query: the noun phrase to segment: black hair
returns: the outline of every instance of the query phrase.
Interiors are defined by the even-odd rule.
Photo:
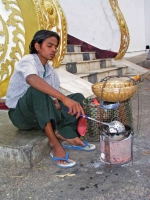
[[[58,44],[59,44],[60,38],[60,36],[55,32],[47,30],[41,30],[37,31],[33,37],[33,38],[29,46],[29,50],[30,54],[38,53],[36,49],[35,48],[35,43],[37,43],[41,45],[45,39],[49,38],[50,37],[54,37],[58,40]]]

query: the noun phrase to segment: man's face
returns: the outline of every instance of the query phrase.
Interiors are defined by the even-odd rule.
[[[53,60],[53,58],[54,58],[57,51],[58,45],[58,40],[54,37],[50,37],[46,39],[45,39],[42,44],[43,45],[41,45],[37,43],[36,42],[35,47],[38,52],[37,54],[40,59],[42,63],[42,64],[46,65],[44,64],[49,60]]]

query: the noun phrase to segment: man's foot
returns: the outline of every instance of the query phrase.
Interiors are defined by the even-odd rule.
[[[58,165],[59,164],[63,165],[67,163],[68,163],[68,161],[69,155],[67,154],[66,153],[64,149],[59,141],[56,136],[53,130],[51,122],[48,122],[44,129],[45,132],[49,140],[52,151],[51,150],[50,156],[54,162]],[[75,162],[74,163],[75,165]]]
[[[85,151],[89,152],[95,150],[96,148],[97,147],[93,144],[89,143],[85,141],[83,141],[85,145],[86,146],[77,146],[67,143],[69,142],[63,141],[62,144],[63,148],[68,149],[77,150],[81,151]]]
[[[52,148],[52,151],[50,153],[50,157],[57,166],[61,168],[68,168],[72,167],[76,165],[76,162],[72,160],[69,158],[69,154],[65,152],[64,148],[61,146],[61,148],[57,147],[56,149]]]
[[[82,140],[78,137],[76,137],[72,139],[67,139],[63,137],[58,133],[57,132],[56,137],[60,140],[65,141],[73,145],[78,146],[85,146],[85,145]]]
[[[60,147],[55,148],[50,144],[52,151],[51,149],[51,153],[54,157],[65,158],[66,157],[66,153],[63,147],[60,145]],[[61,164],[66,163],[66,161],[60,160],[58,160],[57,163]]]
[[[50,153],[50,157],[52,160],[58,167],[63,168],[70,168],[75,166],[76,164],[76,162],[70,159],[69,160],[69,155],[70,154],[66,153],[66,157],[64,158],[54,157],[52,153]],[[58,163],[58,161],[65,161],[65,163]]]

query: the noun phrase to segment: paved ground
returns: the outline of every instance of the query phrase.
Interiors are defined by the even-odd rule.
[[[111,200],[150,200],[150,124],[150,105],[149,107],[150,99],[150,76],[140,84],[139,96],[137,92],[132,101],[135,127],[137,127],[138,109],[138,100],[139,98],[140,114],[140,122],[139,124],[140,130],[138,134],[135,130],[135,136],[133,143],[133,162],[120,166],[115,165],[111,167],[111,172],[106,171],[105,164],[100,161],[100,146],[99,142],[95,142],[97,147],[96,151],[90,152],[91,153],[68,150],[70,157],[77,161],[77,165],[73,168],[69,169],[61,169],[55,166],[47,154],[42,161],[33,167],[32,169],[16,168],[10,166],[7,168],[0,167],[0,200],[30,200],[28,199],[35,200]]]

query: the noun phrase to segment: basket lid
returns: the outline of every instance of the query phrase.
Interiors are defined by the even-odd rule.
[[[95,88],[100,87],[100,88],[104,86],[104,88],[118,88],[129,87],[134,85],[134,81],[130,78],[126,77],[114,77],[112,78],[111,78],[106,81],[99,82],[92,85],[92,88]]]
[[[133,83],[133,82],[130,78],[126,77],[113,77],[115,78],[111,78],[106,81],[109,83],[123,83],[121,82],[125,83],[125,82],[129,83],[129,82]]]

